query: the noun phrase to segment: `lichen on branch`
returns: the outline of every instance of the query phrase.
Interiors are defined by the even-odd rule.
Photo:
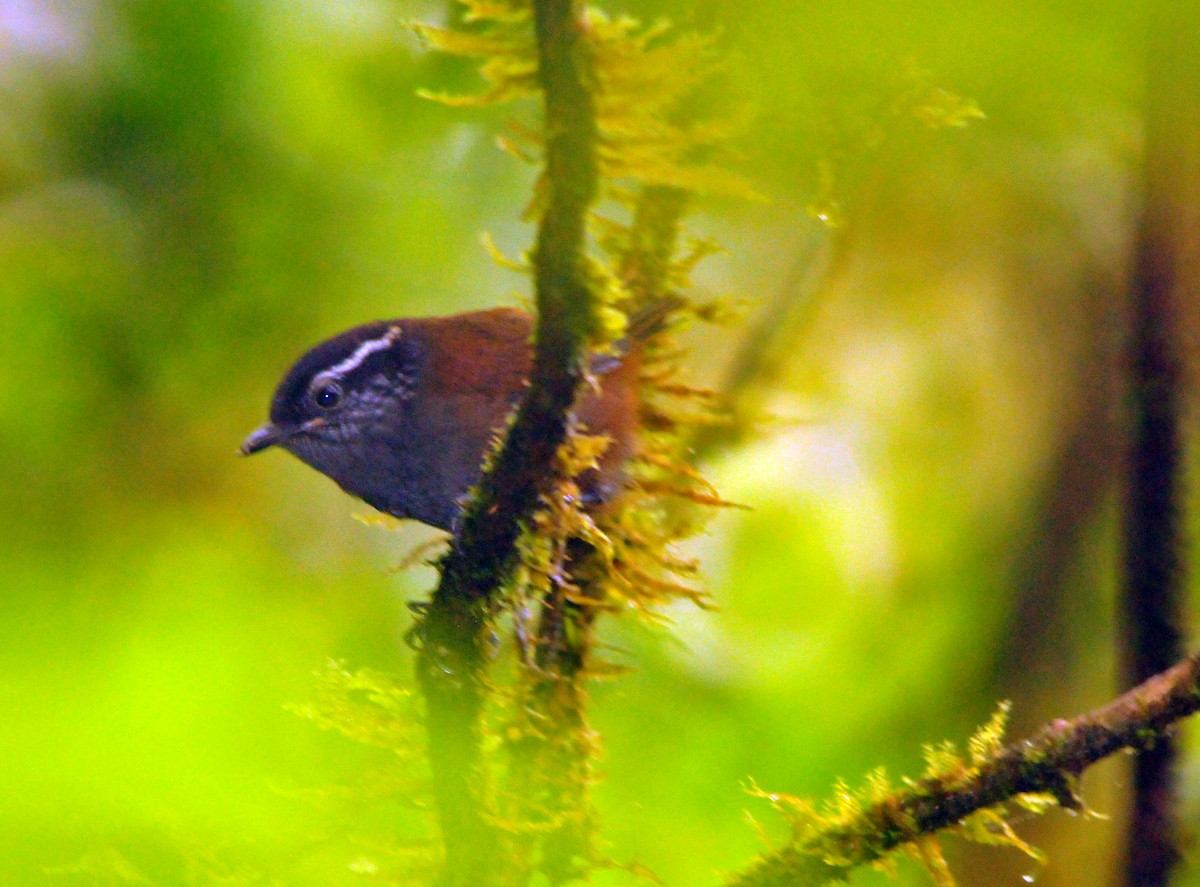
[[[999,743],[1002,721],[993,719],[973,740],[969,763],[949,754],[930,754],[927,775],[894,790],[877,776],[863,792],[852,793],[841,786],[840,799],[822,813],[807,803],[782,794],[764,793],[792,824],[792,837],[783,847],[765,854],[754,866],[726,881],[728,887],[751,887],[820,885],[843,880],[853,868],[885,860],[894,850],[905,848],[930,860],[931,837],[947,829],[957,829],[970,839],[988,838],[1031,852],[1011,831],[1004,814],[1004,804],[1015,800],[1029,809],[1043,809],[1050,801],[1074,810],[1083,806],[1075,787],[1085,768],[1121,750],[1146,750],[1171,732],[1176,722],[1200,710],[1200,654],[1195,654],[1096,710],[1069,720],[1055,720],[1028,738],[1004,746]],[[936,865],[932,869],[944,884],[949,874]],[[983,831],[970,831],[975,823],[983,826]]]
[[[606,667],[591,660],[593,625],[600,612],[628,609],[647,613],[679,596],[703,603],[693,562],[670,553],[667,545],[699,526],[667,501],[724,506],[719,496],[686,463],[681,426],[704,416],[707,396],[676,381],[679,358],[658,336],[668,314],[688,307],[680,293],[694,264],[712,249],[699,243],[678,258],[679,222],[693,191],[749,192],[738,177],[720,168],[720,145],[730,127],[719,115],[688,113],[698,88],[720,67],[710,39],[601,14],[567,0],[464,0],[466,31],[416,25],[429,44],[446,52],[478,57],[486,88],[476,97],[431,96],[459,106],[542,96],[541,124],[511,124],[504,144],[524,159],[541,159],[543,167],[526,214],[539,222],[530,261],[537,314],[534,361],[526,395],[488,464],[441,566],[441,579],[414,632],[438,806],[448,856],[447,883],[498,883],[495,859],[510,861],[506,882],[522,883],[536,866],[557,882],[592,862],[588,792],[596,743],[586,721],[586,680]],[[624,341],[637,341],[636,366],[642,367],[641,434],[619,502],[596,513],[586,509],[574,477],[602,454],[607,442],[574,425],[570,410],[582,385],[605,383],[588,377],[587,353],[618,350]],[[490,703],[510,690],[488,684],[485,635],[497,630],[499,611],[512,612],[523,667],[511,692],[513,715],[500,731],[510,752],[506,794],[493,785],[496,767],[484,752]],[[602,196],[629,210],[629,223],[601,217],[591,207]],[[635,339],[639,318],[650,317],[650,331]]]
[[[610,17],[594,7],[581,8],[589,62],[588,81],[597,133],[596,154],[602,185],[628,181],[647,188],[675,188],[678,192],[757,197],[757,192],[727,164],[730,139],[745,126],[745,112],[734,113],[732,105],[710,108],[712,96],[707,90],[725,64],[712,35],[675,30],[664,20],[648,26],[629,16]],[[481,59],[479,71],[485,85],[479,93],[465,96],[426,91],[426,97],[454,106],[469,107],[507,102],[538,93],[537,43],[529,0],[463,0],[464,19],[477,28],[469,32],[425,24],[413,27],[429,45],[444,52]],[[546,149],[546,134],[554,130],[511,121],[500,145],[521,159],[536,162]],[[550,173],[548,163],[543,181],[535,189],[534,216],[546,194],[545,179]]]
[[[446,848],[445,884],[499,884],[502,837],[493,822],[489,779],[482,760],[480,718],[484,702],[484,635],[490,603],[514,563],[520,528],[553,478],[557,450],[566,438],[569,412],[583,377],[583,359],[594,316],[583,257],[586,215],[597,188],[595,125],[590,94],[585,84],[587,56],[581,37],[580,5],[570,0],[534,0],[538,80],[544,91],[548,200],[539,227],[534,260],[538,312],[531,383],[499,451],[465,511],[461,527],[441,565],[441,578],[414,636],[419,642],[417,674],[426,699],[426,718],[435,795]]]

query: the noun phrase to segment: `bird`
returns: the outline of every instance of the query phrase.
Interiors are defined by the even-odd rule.
[[[248,456],[276,446],[287,451],[337,483],[346,492],[382,512],[453,532],[470,491],[480,478],[485,457],[527,388],[533,353],[533,317],[518,308],[498,307],[447,316],[376,321],[353,327],[310,348],[289,369],[273,393],[268,422],[248,435],[239,452]],[[580,395],[575,414],[588,433],[606,436],[610,442],[596,465],[577,478],[585,504],[598,507],[614,498],[623,486],[623,465],[635,449],[638,423],[640,366],[646,342],[661,329],[675,302],[664,298],[631,315],[627,334],[612,353],[596,353],[589,360],[592,383]]]

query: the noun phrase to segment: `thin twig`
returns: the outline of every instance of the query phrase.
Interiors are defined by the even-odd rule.
[[[794,355],[815,316],[820,291],[834,275],[847,254],[847,235],[844,229],[833,231],[815,227],[802,238],[787,274],[767,305],[744,332],[721,382],[717,386],[721,401],[731,410],[731,421],[701,427],[695,435],[693,445],[697,461],[702,461],[718,450],[738,443],[752,428],[756,420],[757,398],[777,381],[783,364]]]

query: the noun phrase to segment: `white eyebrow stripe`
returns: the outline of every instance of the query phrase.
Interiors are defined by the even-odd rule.
[[[376,352],[387,349],[399,339],[402,331],[398,325],[392,325],[384,336],[363,342],[350,356],[314,377],[314,382],[319,379],[323,382],[334,380],[340,380],[347,374],[358,368],[368,356]]]

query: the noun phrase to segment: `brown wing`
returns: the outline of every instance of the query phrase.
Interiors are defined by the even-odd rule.
[[[433,456],[432,467],[459,496],[478,476],[478,467],[496,431],[524,391],[532,361],[532,320],[527,313],[511,308],[497,308],[445,318],[426,318],[407,322],[427,347],[429,362],[424,375],[425,405],[440,401],[446,409],[428,411],[420,420],[429,439],[440,441],[441,452]],[[662,316],[656,311],[631,328],[629,353],[594,358],[591,369],[599,390],[585,390],[579,405],[579,418],[590,433],[608,435],[612,440],[598,471],[590,471],[581,480],[585,491],[600,501],[606,500],[621,486],[622,466],[634,448],[638,421],[638,381],[643,343],[659,326]]]
[[[451,396],[476,396],[498,400],[507,400],[521,391],[530,369],[532,355],[530,338],[532,327],[530,315],[514,308],[497,308],[448,317],[415,319],[406,322],[428,351],[428,362],[424,376],[424,386],[429,393],[442,393]]]

